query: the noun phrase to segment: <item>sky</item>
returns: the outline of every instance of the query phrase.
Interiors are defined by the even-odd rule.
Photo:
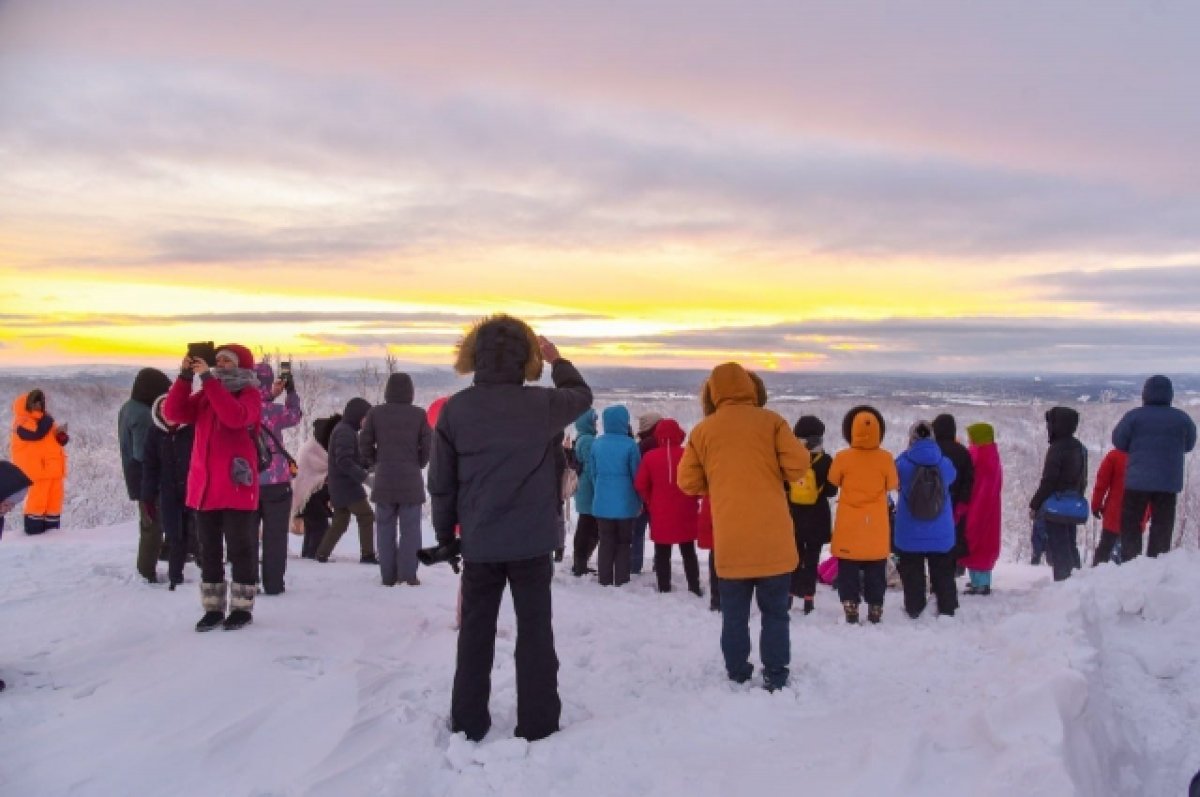
[[[1200,371],[1200,47],[1200,5],[1187,2],[809,2],[803,0],[430,3],[294,0],[0,0],[0,366],[173,362],[193,340],[234,341],[301,359],[398,356],[404,362],[447,365],[465,325],[495,311],[521,315],[579,364],[703,368],[728,359],[787,371],[1179,373]]]

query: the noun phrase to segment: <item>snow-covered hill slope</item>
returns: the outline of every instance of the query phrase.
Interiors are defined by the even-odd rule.
[[[254,624],[243,632],[198,634],[191,629],[200,612],[193,568],[178,592],[139,583],[133,572],[136,528],[122,526],[28,538],[10,531],[0,543],[0,670],[9,687],[0,697],[0,795],[522,795],[715,795],[773,793],[836,795],[1176,795],[1200,765],[1200,554],[1191,551],[1083,573],[1065,585],[1051,584],[1048,569],[1003,564],[991,598],[966,597],[957,618],[908,620],[892,591],[881,627],[846,627],[833,593],[822,590],[815,615],[792,619],[793,681],[781,694],[727,682],[718,649],[719,617],[686,591],[658,595],[649,571],[618,591],[572,578],[563,564],[554,593],[563,710],[563,732],[533,745],[515,739],[514,624],[509,606],[502,613],[492,700],[494,730],[477,746],[446,730],[455,645],[452,625],[457,581],[447,568],[422,569],[422,587],[382,588],[375,568],[358,564],[353,533],[346,536],[332,564],[290,559],[286,595],[259,598]]]

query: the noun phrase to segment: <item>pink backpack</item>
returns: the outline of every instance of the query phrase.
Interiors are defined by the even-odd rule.
[[[828,585],[832,585],[838,574],[838,559],[835,557],[830,557],[821,562],[818,566],[817,571],[819,581],[823,584]]]

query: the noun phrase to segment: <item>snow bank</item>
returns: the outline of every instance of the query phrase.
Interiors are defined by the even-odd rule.
[[[1179,794],[1198,753],[1188,747],[1200,704],[1197,638],[1200,556],[1190,553],[1087,572],[1066,585],[1050,584],[1048,568],[1001,566],[992,598],[965,597],[958,617],[907,620],[893,591],[881,627],[845,627],[834,594],[822,590],[813,616],[792,615],[793,682],[775,695],[726,681],[718,647],[719,618],[684,590],[659,596],[648,572],[618,591],[557,573],[554,594],[563,712],[563,732],[533,745],[511,738],[515,724],[514,621],[507,603],[501,615],[492,698],[493,730],[480,745],[449,734],[447,722],[455,643],[452,621],[457,581],[447,568],[421,569],[421,587],[382,588],[375,568],[358,565],[355,535],[347,535],[330,565],[290,559],[286,595],[259,598],[254,624],[242,632],[197,634],[191,629],[200,612],[192,567],[180,592],[139,583],[133,572],[137,528],[127,524],[84,532],[66,531],[37,540],[9,534],[0,545],[0,675],[10,683],[0,702],[5,748],[0,793],[16,795],[211,794],[234,795],[714,795],[799,792],[826,795],[1038,795]]]

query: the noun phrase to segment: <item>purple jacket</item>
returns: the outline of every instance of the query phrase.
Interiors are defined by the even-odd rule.
[[[281,405],[273,402],[271,395],[271,386],[274,380],[273,372],[269,364],[259,364],[256,369],[260,380],[260,391],[263,397],[262,420],[263,427],[269,430],[282,444],[283,440],[282,430],[298,425],[303,417],[299,395],[294,389],[285,392],[285,402]],[[288,484],[291,479],[286,457],[277,449],[273,441],[269,443],[273,455],[269,468],[260,474],[260,485]]]

